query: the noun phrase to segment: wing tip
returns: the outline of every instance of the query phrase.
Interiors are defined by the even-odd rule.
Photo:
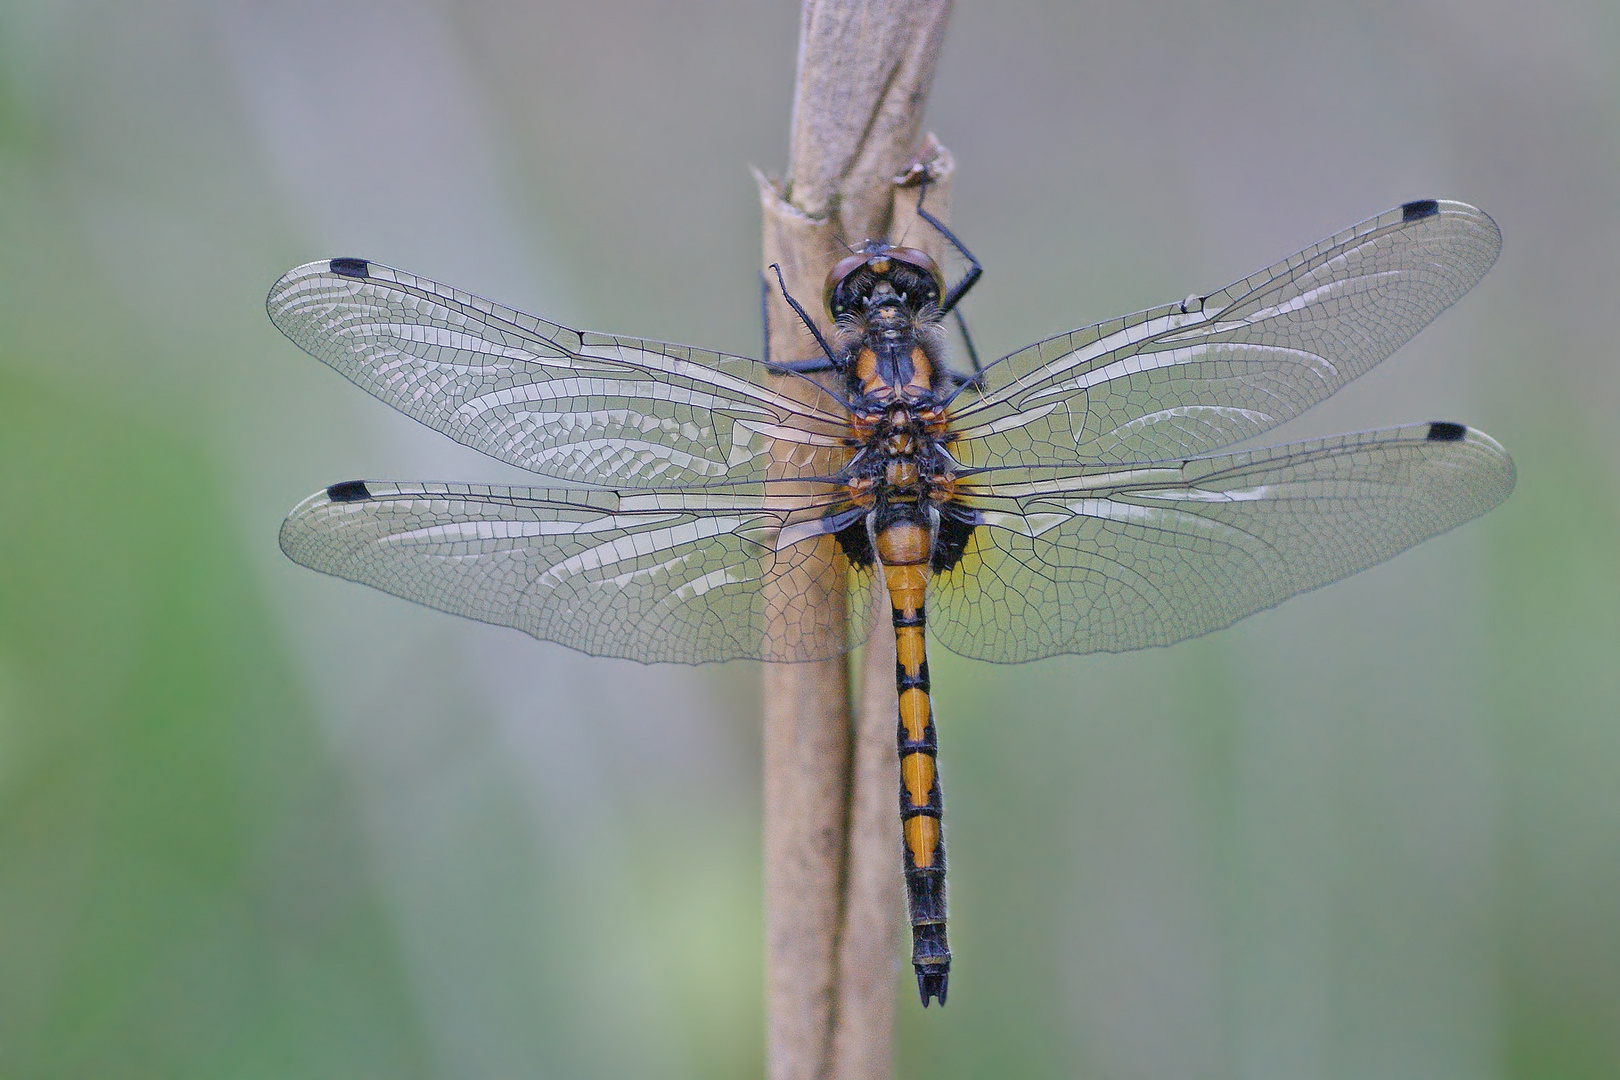
[[[358,280],[364,280],[374,277],[369,260],[352,257],[337,257],[308,262],[295,267],[282,275],[275,281],[266,297],[266,310],[273,323],[288,333],[285,321],[290,318],[289,312],[297,308],[301,292],[310,278],[330,273],[342,277]]]
[[[1489,214],[1478,207],[1463,201],[1430,198],[1410,201],[1398,207],[1402,225],[1438,218],[1451,219],[1454,226],[1460,221],[1467,221],[1475,231],[1476,241],[1483,233],[1483,240],[1495,253],[1499,253],[1501,244],[1500,228]]]
[[[1427,442],[1448,443],[1466,443],[1471,447],[1496,459],[1507,471],[1506,490],[1511,491],[1516,479],[1516,467],[1508,450],[1492,436],[1476,427],[1453,421],[1432,421],[1424,425],[1416,425],[1423,429],[1422,439]]]

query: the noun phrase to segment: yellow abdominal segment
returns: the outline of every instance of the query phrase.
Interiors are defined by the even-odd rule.
[[[939,821],[931,816],[917,816],[906,820],[904,824],[905,841],[915,864],[919,869],[927,869],[932,865],[934,853],[937,849],[939,836]]]
[[[925,806],[934,781],[934,761],[931,756],[921,753],[915,753],[906,756],[901,762],[902,779],[908,796],[913,806]]]

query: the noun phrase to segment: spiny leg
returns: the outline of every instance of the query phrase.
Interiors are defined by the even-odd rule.
[[[766,305],[768,298],[768,282],[762,290],[762,322],[766,322],[766,336],[767,342],[765,363],[776,370],[794,372],[802,374],[830,370],[842,370],[839,360],[819,330],[800,304],[786,290],[779,265],[773,264],[769,267],[776,274],[782,296],[810,331],[823,352],[824,356],[802,361],[790,361],[772,364],[769,357],[768,337],[768,322],[766,318]]]
[[[949,287],[940,305],[941,314],[951,313],[982,276],[983,268],[976,258],[943,222],[922,207],[929,181],[925,178],[920,185],[917,214],[935,228],[970,264],[970,269],[956,285]]]
[[[940,220],[925,209],[923,205],[929,181],[925,174],[919,185],[919,197],[916,209],[917,214],[935,228],[970,264],[970,269],[960,282],[949,288],[940,306],[941,314],[950,313],[954,315],[963,339],[973,371],[968,378],[956,377],[958,388],[970,386],[983,391],[983,368],[964,317],[958,304],[982,276],[982,266],[968,249]]]

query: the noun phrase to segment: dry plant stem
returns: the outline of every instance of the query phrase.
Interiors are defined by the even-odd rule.
[[[790,146],[787,196],[793,205],[812,217],[837,217],[845,238],[853,242],[887,235],[891,180],[908,164],[921,136],[923,115],[951,7],[950,0],[917,0],[905,4],[884,0],[808,0],[802,6],[798,66]]]
[[[867,713],[852,745],[847,664],[841,661],[767,666],[764,681],[765,820],[767,936],[767,1075],[774,1080],[883,1077],[891,1074],[891,1031],[901,912],[891,660],[882,678],[866,680],[872,690],[890,695],[879,712]],[[815,318],[823,318],[820,299],[826,272],[848,243],[889,235],[895,176],[904,170],[919,142],[922,114],[950,7],[948,0],[895,4],[876,0],[809,0],[803,6],[788,178],[781,187],[761,177],[765,264],[780,263],[787,286]],[[810,335],[778,299],[770,305],[771,353],[781,360],[815,356]],[[841,602],[841,592],[826,589],[827,603]]]
[[[767,942],[767,1074],[775,1080],[807,1080],[828,1076],[844,877],[850,735],[848,664],[840,657],[818,662],[765,665],[763,692],[765,894]],[[835,243],[830,222],[812,220],[776,198],[773,186],[761,179],[765,258],[780,265],[787,287],[798,296],[819,297],[819,285],[806,285]],[[804,327],[795,334],[788,318],[773,318],[770,331],[772,357],[802,356]],[[791,579],[771,583],[766,602],[774,609],[792,604],[794,594],[808,592],[807,583]],[[817,391],[791,376],[782,380],[782,391],[808,397]],[[846,602],[842,581],[825,598],[829,604]]]

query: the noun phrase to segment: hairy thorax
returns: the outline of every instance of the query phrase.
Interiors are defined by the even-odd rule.
[[[966,523],[957,488],[957,464],[947,449],[952,438],[945,402],[950,384],[937,360],[941,335],[937,318],[912,315],[899,308],[879,307],[864,319],[841,322],[839,342],[851,360],[846,368],[853,407],[849,442],[853,455],[844,473],[849,502],[867,511],[860,525],[839,534],[847,553],[857,565],[871,565],[875,554],[890,565],[899,557],[912,562],[911,556],[872,548],[874,541],[886,534],[920,536],[924,548],[915,558],[936,572],[949,568],[960,556],[961,542],[951,542]]]

